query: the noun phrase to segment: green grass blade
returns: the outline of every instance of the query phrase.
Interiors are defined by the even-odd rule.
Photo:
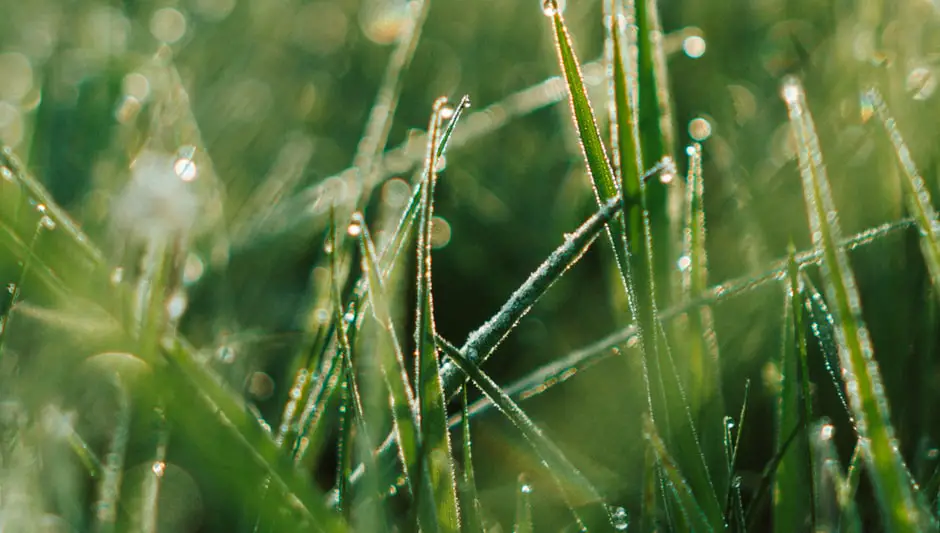
[[[566,496],[566,500],[573,509],[587,505],[601,505],[605,514],[608,512],[598,491],[594,486],[567,458],[564,454],[508,395],[487,375],[458,349],[448,343],[444,342],[439,345],[443,351],[468,377],[522,433],[543,461],[549,473]]]
[[[472,362],[478,366],[483,364],[495,350],[500,343],[527,313],[543,294],[570,268],[579,260],[608,222],[612,220],[620,210],[621,203],[619,197],[610,200],[599,210],[574,231],[566,235],[564,242],[544,261],[510,297],[497,313],[469,335],[460,351]],[[454,363],[448,362],[440,369],[446,398],[452,397],[465,380],[465,376]]]
[[[525,474],[520,474],[518,478],[517,487],[517,497],[515,523],[512,533],[532,533],[533,531],[531,500],[532,487],[529,483]]]
[[[810,427],[810,439],[813,446],[814,462],[814,476],[813,481],[814,491],[817,498],[815,523],[819,529],[849,533],[857,533],[861,531],[861,523],[855,502],[847,497],[846,482],[833,442],[834,427],[824,420]]]
[[[699,504],[690,486],[683,476],[678,466],[669,454],[663,441],[657,431],[655,424],[647,417],[644,435],[654,452],[669,491],[680,511],[684,520],[692,531],[699,532],[709,532],[714,531],[711,523]]]
[[[462,477],[460,485],[461,491],[461,505],[464,531],[475,533],[484,532],[483,518],[481,514],[481,505],[479,495],[477,491],[472,455],[472,439],[469,410],[468,391],[464,386],[462,397],[462,415],[461,419],[462,439]]]
[[[444,97],[435,102],[428,131],[431,139],[428,148],[428,161],[425,173],[417,249],[417,298],[415,323],[416,369],[415,378],[419,420],[421,464],[428,464],[435,497],[433,502],[419,501],[419,505],[435,504],[439,527],[444,531],[459,531],[459,512],[451,447],[447,425],[446,405],[439,371],[440,367],[436,342],[432,289],[432,273],[431,250],[433,206],[438,161],[437,140],[440,133],[442,109],[446,102]]]
[[[790,264],[785,304],[785,314],[782,351],[779,367],[781,377],[780,388],[777,400],[777,453],[781,453],[790,434],[802,426],[804,420],[810,420],[811,416],[806,369],[806,342],[803,318],[802,293],[794,251],[791,244]],[[812,464],[807,439],[798,438],[783,454],[773,482],[773,530],[781,533],[807,529],[807,520],[814,516],[812,506],[814,499],[811,489],[808,495],[805,487],[811,487]]]
[[[116,378],[112,392],[116,395],[117,413],[115,413],[115,423],[109,444],[103,469],[97,491],[97,497],[95,505],[95,524],[93,530],[97,533],[109,533],[115,531],[117,515],[118,501],[120,497],[122,479],[130,435],[130,430],[132,415],[131,400],[125,386]]]
[[[397,338],[378,264],[374,244],[360,214],[356,213],[353,219],[359,239],[363,270],[368,282],[368,292],[373,314],[384,332],[389,349],[379,351],[383,358],[380,364],[389,393],[388,397],[399,454],[404,468],[406,479],[412,490],[412,494],[419,502],[418,507],[423,527],[433,531],[437,531],[438,521],[436,512],[434,492],[430,482],[430,474],[421,464],[421,438],[416,405],[410,385],[401,347]],[[420,505],[422,500],[432,505]]]
[[[657,531],[658,513],[658,499],[659,495],[660,479],[655,451],[653,449],[652,445],[647,445],[645,450],[644,459],[644,472],[640,522],[639,529],[641,533],[650,533]]]
[[[917,224],[920,234],[920,244],[934,288],[934,294],[940,297],[940,226],[937,221],[937,213],[932,203],[929,189],[918,170],[908,147],[903,138],[880,93],[875,89],[870,89],[862,95],[873,107],[876,114],[882,122],[891,141],[904,175],[902,182],[909,210]]]
[[[618,196],[619,190],[598,129],[594,113],[585,90],[580,64],[574,52],[571,39],[556,0],[546,0],[543,5],[545,14],[551,18],[559,62],[566,82],[572,114],[589,173],[591,177],[596,200],[599,206]],[[624,288],[628,287],[627,260],[623,247],[625,235],[623,222],[615,221],[607,227]]]
[[[673,153],[675,138],[673,131],[671,105],[667,68],[662,42],[662,29],[660,21],[658,0],[627,0],[627,14],[633,13],[636,25],[636,72],[638,89],[637,106],[637,121],[639,137],[641,167],[648,167],[658,162],[664,162],[668,169],[661,180],[651,180],[645,195],[646,205],[651,222],[652,240],[655,252],[655,271],[661,297],[671,294],[671,273],[674,259],[674,237],[671,225],[679,221],[672,219],[668,210],[668,196],[679,193],[681,189],[668,186],[675,177]]]
[[[870,449],[865,457],[881,508],[885,526],[892,531],[923,531],[935,529],[917,506],[908,475],[897,447],[877,363],[874,359],[870,336],[862,318],[859,294],[846,252],[838,246],[841,236],[836,212],[811,116],[807,107],[802,87],[795,79],[788,79],[783,85],[783,97],[788,107],[792,128],[796,139],[805,198],[814,244],[823,251],[822,273],[828,298],[836,305],[834,316],[841,364],[846,376],[848,395],[859,435]]]

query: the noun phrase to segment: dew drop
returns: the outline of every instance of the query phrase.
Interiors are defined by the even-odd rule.
[[[162,461],[158,461],[153,463],[152,468],[152,472],[158,477],[163,477],[166,467],[166,463]]]
[[[329,312],[324,308],[318,308],[314,314],[317,322],[322,325],[328,323],[329,319]]]
[[[44,215],[40,220],[40,225],[45,229],[50,231],[56,229],[56,224],[54,220],[48,216]]]
[[[711,136],[712,130],[711,124],[707,119],[700,117],[696,117],[688,123],[688,131],[691,137],[696,141],[703,141],[707,139]]]
[[[198,172],[196,164],[191,158],[185,157],[180,157],[173,163],[173,170],[180,179],[185,182],[190,182],[196,179]]]
[[[359,212],[354,212],[351,218],[351,221],[347,228],[347,233],[351,236],[355,237],[360,235],[362,233],[363,215]]]
[[[9,283],[7,286],[7,290],[11,295],[15,293],[16,289],[16,284],[14,283]]]
[[[124,273],[124,269],[121,267],[116,267],[111,273],[110,278],[110,282],[114,285],[120,284],[123,280]]]
[[[683,52],[689,57],[695,59],[702,57],[706,50],[706,40],[702,37],[695,34],[684,39],[682,45]]]
[[[527,484],[522,484],[519,491],[525,494],[531,494],[533,490],[531,485]]]
[[[218,360],[223,363],[228,364],[233,363],[236,357],[236,353],[234,349],[230,346],[226,345],[221,345],[216,351],[215,355]]]
[[[819,438],[824,441],[829,440],[833,437],[835,430],[834,426],[831,424],[824,424],[820,427],[819,434]]]
[[[691,258],[688,256],[683,256],[678,259],[677,263],[677,267],[678,267],[680,271],[686,271],[691,265]]]
[[[188,300],[184,292],[176,292],[169,300],[166,305],[167,314],[169,319],[176,320],[180,318],[184,313],[188,305]]]
[[[441,108],[440,115],[442,119],[447,120],[453,117],[455,113],[455,108],[448,106]]]
[[[4,166],[0,168],[0,175],[4,180],[12,182],[14,180],[14,176],[11,170]]]
[[[353,311],[349,311],[343,315],[343,320],[348,323],[352,323],[355,320],[356,316],[354,312]]]
[[[542,5],[542,10],[545,15],[549,17],[559,14],[564,12],[565,4],[565,0],[543,0]]]
[[[627,511],[622,507],[616,507],[611,510],[610,515],[610,520],[614,529],[618,531],[627,531],[629,524],[629,517]]]

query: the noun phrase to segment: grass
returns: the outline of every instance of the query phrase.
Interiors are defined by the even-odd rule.
[[[12,7],[13,23],[49,36],[38,12],[84,21],[74,29],[59,26],[62,41],[42,54],[4,33],[0,66],[0,273],[8,284],[0,340],[0,522],[14,531],[504,531],[936,531],[940,517],[935,419],[936,297],[940,275],[933,128],[922,119],[936,85],[929,63],[900,73],[901,58],[919,55],[882,26],[913,32],[923,14],[908,7],[836,6],[837,18],[801,1],[751,13],[775,24],[757,52],[725,39],[751,22],[729,26],[725,5],[666,7],[652,1],[547,2],[519,12],[520,54],[554,56],[531,86],[507,93],[486,48],[455,54],[446,42],[496,35],[500,21],[468,9],[463,20],[432,2],[240,3],[112,7],[86,0],[71,6]],[[764,68],[751,82],[691,71],[704,43]],[[676,126],[708,89],[727,90],[734,102],[706,98],[687,139]],[[216,61],[231,87],[217,87],[198,69]],[[458,73],[446,90],[426,71]],[[679,26],[685,18],[717,31],[700,43],[701,28]],[[364,87],[375,96],[369,108],[355,108]],[[311,77],[298,74],[313,57],[323,62]],[[331,117],[336,121],[326,136],[312,132]],[[583,63],[584,50],[602,51],[601,60]],[[215,57],[220,35],[233,50]],[[270,46],[254,50],[232,34]],[[272,56],[297,63],[282,72]],[[277,161],[260,173],[258,161]]]

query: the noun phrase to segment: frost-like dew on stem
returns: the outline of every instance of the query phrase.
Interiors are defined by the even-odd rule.
[[[532,487],[529,483],[527,477],[523,474],[519,474],[518,483],[515,523],[513,533],[532,533],[533,529],[532,518],[531,500],[533,491]]]
[[[912,155],[898,128],[894,118],[890,114],[886,104],[877,89],[870,89],[862,95],[870,104],[881,121],[891,141],[904,175],[902,180],[908,205],[920,231],[920,243],[935,290],[934,294],[940,296],[940,228],[936,227],[937,213],[932,203],[929,190],[917,168]]]
[[[821,266],[827,297],[836,305],[832,311],[839,355],[851,407],[859,436],[871,447],[871,452],[865,454],[886,527],[896,531],[915,531],[934,530],[935,526],[918,508],[908,475],[896,446],[887,403],[878,366],[874,359],[871,339],[862,317],[859,294],[846,252],[839,245],[841,235],[838,219],[812,118],[807,107],[802,87],[795,78],[788,78],[783,84],[782,95],[787,105],[797,147],[806,204],[814,246],[822,252],[824,257]]]

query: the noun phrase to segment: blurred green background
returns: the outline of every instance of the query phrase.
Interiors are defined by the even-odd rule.
[[[270,419],[277,418],[290,385],[289,357],[301,347],[318,276],[310,271],[322,258],[325,194],[343,195],[342,173],[350,167],[409,4],[403,0],[184,0],[173,2],[70,0],[0,1],[0,137],[108,253],[110,264],[121,264],[129,229],[116,222],[115,208],[129,179],[128,165],[143,147],[169,152],[193,144],[200,164],[186,298],[180,329],[198,348],[235,359],[220,371]],[[694,139],[704,143],[710,283],[761,272],[784,254],[790,238],[804,250],[810,243],[796,163],[778,87],[783,76],[794,73],[804,81],[846,235],[904,217],[896,159],[884,131],[860,104],[859,92],[873,84],[881,88],[932,190],[937,194],[937,63],[940,58],[940,6],[928,1],[664,0],[660,2],[678,139],[675,154]],[[515,288],[595,207],[562,89],[525,91],[559,73],[548,24],[537,1],[432,2],[412,64],[405,72],[387,147],[406,146],[425,126],[435,97],[470,95],[475,113],[499,102],[501,107],[461,123],[439,183],[436,207],[441,234],[434,256],[434,297],[438,331],[456,344],[497,310]],[[911,231],[867,245],[852,254],[903,452],[920,477],[939,435],[932,407],[940,380],[935,347],[936,320],[916,238]],[[629,350],[523,405],[613,502],[637,514],[643,447],[640,419],[646,407],[639,358]],[[748,379],[751,385],[740,463],[746,494],[773,454],[774,362],[779,355],[784,289],[772,284],[715,306],[726,405],[733,414],[739,411]],[[485,368],[503,384],[619,328],[615,309],[620,299],[608,241],[602,239],[534,308]],[[516,430],[493,412],[475,424],[475,457],[484,504],[504,519],[513,513],[516,476],[523,471],[535,478],[540,513],[561,505]],[[169,454],[196,479],[203,502],[200,531],[222,531],[247,522],[215,474],[227,461],[221,449],[218,466],[202,463],[183,430],[175,433]],[[53,402],[59,387],[81,387],[68,372],[55,372],[60,350],[43,349],[38,324],[15,343],[21,365],[47,365],[28,374]],[[565,14],[582,61],[594,60],[603,54],[600,1],[569,0]],[[815,402],[837,425],[844,462],[852,450],[853,435],[814,345]],[[400,178],[378,186],[366,216],[378,226],[385,210],[397,209],[414,165],[382,171],[382,176]],[[587,71],[597,116],[605,119],[603,69]],[[70,361],[94,355],[93,347],[78,345]],[[721,427],[699,427],[703,438],[720,439]],[[16,265],[7,264],[2,282],[15,282]],[[396,153],[423,154],[421,142]]]

